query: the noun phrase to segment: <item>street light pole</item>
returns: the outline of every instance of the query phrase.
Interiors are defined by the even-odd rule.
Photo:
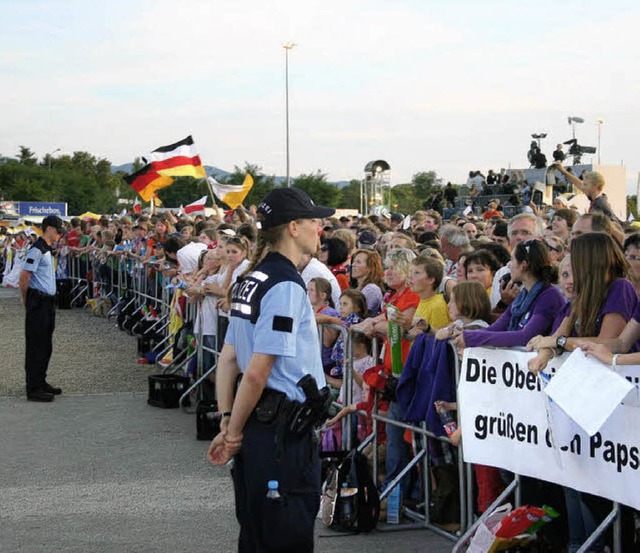
[[[56,149],[48,154],[47,153],[48,159],[48,171],[51,172],[51,163],[52,155],[55,153],[62,151],[61,148],[58,148]]]
[[[601,163],[601,128],[604,121],[601,117],[596,120],[597,126],[597,145],[598,161],[598,165],[602,164]]]
[[[283,45],[285,52],[285,82],[286,104],[286,175],[287,187],[291,187],[290,176],[290,152],[289,129],[289,81],[288,62],[289,52],[297,45],[291,41]]]

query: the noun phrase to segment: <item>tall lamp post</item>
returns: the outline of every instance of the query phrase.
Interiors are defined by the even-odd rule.
[[[597,127],[597,147],[598,161],[598,165],[602,164],[601,163],[601,128],[605,121],[601,118],[597,118],[599,119],[596,119]]]
[[[291,41],[283,45],[285,52],[285,81],[286,103],[286,175],[287,187],[291,187],[290,176],[290,158],[289,135],[289,77],[288,64],[289,52],[297,45]]]
[[[58,152],[62,151],[62,149],[60,148],[58,148],[53,151],[47,154],[48,158],[48,167],[49,173],[51,170],[51,163],[52,155]]]

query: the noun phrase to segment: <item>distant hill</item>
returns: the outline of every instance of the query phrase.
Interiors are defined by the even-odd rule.
[[[207,176],[213,176],[216,180],[221,179],[226,177],[232,173],[212,166],[204,166]],[[133,163],[128,163],[123,165],[115,166],[111,167],[112,173],[123,172],[127,174],[131,173],[133,169]]]
[[[225,178],[232,173],[216,167],[204,165],[207,176],[213,176],[217,181]],[[133,163],[129,163],[117,166],[111,166],[112,173],[123,172],[127,174],[131,173],[133,169]],[[286,184],[286,177],[282,176],[276,176],[274,177],[276,185],[280,186]],[[350,181],[340,181],[336,182],[331,182],[328,184],[332,184],[338,188],[341,189],[348,185]]]

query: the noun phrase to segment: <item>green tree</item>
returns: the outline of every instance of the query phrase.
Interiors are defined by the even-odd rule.
[[[234,166],[234,172],[229,175],[225,180],[226,184],[242,185],[247,173],[251,175],[254,181],[253,186],[242,204],[247,208],[252,205],[258,205],[269,192],[276,187],[275,180],[275,176],[267,176],[262,173],[262,167],[256,164],[245,162],[244,168]]]
[[[34,152],[29,148],[25,146],[19,146],[19,150],[18,159],[21,164],[33,166],[37,164],[37,159]]]
[[[349,184],[341,189],[337,206],[340,208],[351,209],[356,209],[360,210],[361,186],[361,181],[357,179],[352,179]]]
[[[430,194],[432,194],[434,188],[442,185],[442,180],[437,175],[436,171],[423,171],[414,174],[411,182],[415,189],[415,195],[418,200],[426,200]]]
[[[175,177],[172,185],[158,191],[158,195],[165,207],[177,207],[191,203],[199,199],[206,194],[210,193],[205,179],[197,179],[190,177]]]
[[[627,215],[632,214],[636,221],[638,219],[637,200],[637,196],[633,195],[634,196],[627,196],[626,200],[627,210]]]
[[[421,202],[416,195],[416,186],[412,183],[407,183],[392,187],[391,192],[391,211],[406,214],[412,213],[421,208]]]
[[[316,173],[302,174],[295,178],[292,185],[305,191],[314,202],[319,205],[323,205],[331,207],[337,205],[341,191],[334,185],[330,184],[326,181],[326,175],[319,171]]]

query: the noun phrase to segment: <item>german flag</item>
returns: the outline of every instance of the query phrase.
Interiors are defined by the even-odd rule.
[[[184,176],[188,176],[196,178],[202,178],[206,177],[205,171],[197,151],[194,145],[192,137],[188,137],[176,143],[158,148],[149,155],[146,160],[158,174],[169,177]]]
[[[173,182],[173,178],[169,176],[161,175],[149,164],[138,171],[130,175],[124,177],[124,179],[140,196],[145,201],[150,202],[154,196],[154,193],[158,190],[170,186]]]

